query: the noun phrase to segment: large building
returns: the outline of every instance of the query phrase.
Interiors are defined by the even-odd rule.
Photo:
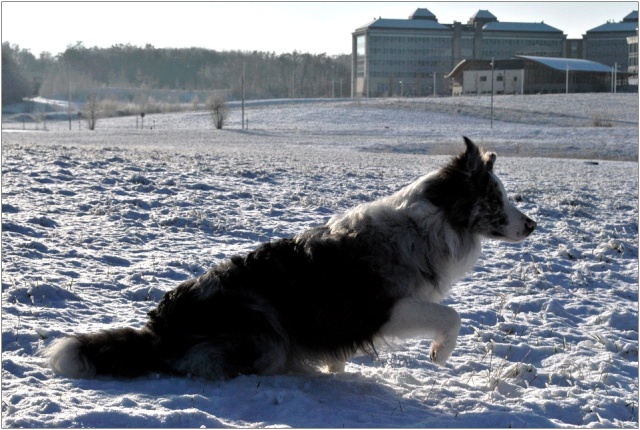
[[[465,23],[441,24],[429,9],[419,8],[406,19],[390,19],[380,18],[356,29],[352,35],[352,97],[407,96],[421,96],[435,94],[451,94],[450,83],[443,77],[449,73],[463,60],[509,59],[517,55],[544,57],[587,59],[610,66],[618,65],[618,70],[627,71],[629,57],[627,37],[637,35],[638,11],[633,12],[618,23],[608,23],[588,31],[581,40],[567,39],[563,31],[542,22],[501,22],[489,10],[480,10]]]
[[[585,59],[595,61],[613,67],[617,64],[618,70],[626,72],[628,68],[628,43],[627,38],[638,35],[638,11],[633,11],[620,22],[608,22],[604,24],[587,31],[583,36],[585,48]]]
[[[359,28],[352,34],[353,51],[352,96],[371,97],[393,95],[423,95],[448,93],[444,78],[462,59],[509,58],[516,54],[559,57],[564,54],[566,35],[560,30],[543,23],[511,22],[501,22],[487,10],[480,10],[465,23],[441,24],[433,13],[420,7],[407,19],[377,19]]]

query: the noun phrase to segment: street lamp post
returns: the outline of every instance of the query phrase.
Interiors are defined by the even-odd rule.
[[[492,56],[491,65],[491,100],[490,127],[492,130],[493,126],[493,107],[494,87],[494,59]]]

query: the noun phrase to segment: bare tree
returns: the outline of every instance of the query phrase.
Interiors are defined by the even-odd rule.
[[[211,113],[213,123],[216,129],[222,129],[226,122],[228,114],[228,108],[226,103],[223,97],[219,95],[215,95],[208,99],[207,105],[208,109]]]
[[[86,114],[85,114],[87,121],[89,130],[94,130],[97,123],[98,117],[98,103],[97,98],[94,93],[88,97],[86,105]]]

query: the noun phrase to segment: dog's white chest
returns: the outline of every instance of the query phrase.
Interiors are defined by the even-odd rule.
[[[445,298],[454,283],[465,276],[472,270],[480,255],[481,251],[481,245],[479,240],[474,240],[473,244],[463,252],[458,254],[453,254],[448,258],[441,260],[441,264],[437,269],[437,280],[435,284],[426,279],[416,295],[423,299],[432,302],[439,302]]]

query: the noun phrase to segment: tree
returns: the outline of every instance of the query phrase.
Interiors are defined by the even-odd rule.
[[[244,91],[246,99],[284,98],[293,96],[295,84],[295,97],[330,97],[336,91],[332,91],[333,83],[343,82],[345,86],[341,93],[349,94],[351,79],[351,55],[330,56],[297,52],[280,54],[255,51],[216,51],[199,48],[156,48],[151,45],[140,47],[132,45],[115,45],[109,48],[87,47],[79,42],[74,45],[69,45],[64,53],[54,57],[46,53],[37,58],[24,49],[13,57],[31,81],[41,82],[40,96],[68,99],[70,88],[72,100],[85,101],[94,88],[107,88],[98,96],[110,91],[109,97],[131,97],[131,92],[113,93],[112,89],[138,88],[195,91],[209,91],[213,89],[225,91],[226,100],[242,98],[242,70],[245,70]]]
[[[228,114],[228,108],[226,103],[223,97],[219,95],[215,95],[208,99],[207,105],[208,109],[211,113],[213,123],[216,129],[222,129],[226,122]]]
[[[86,104],[86,117],[88,125],[89,130],[95,130],[98,118],[98,103],[97,98],[94,94],[90,95]]]
[[[11,47],[8,42],[3,42],[2,47],[2,106],[19,102],[24,98],[32,95],[32,89],[27,78],[25,76],[25,72],[18,62],[16,56],[19,52],[19,48],[16,46]]]

